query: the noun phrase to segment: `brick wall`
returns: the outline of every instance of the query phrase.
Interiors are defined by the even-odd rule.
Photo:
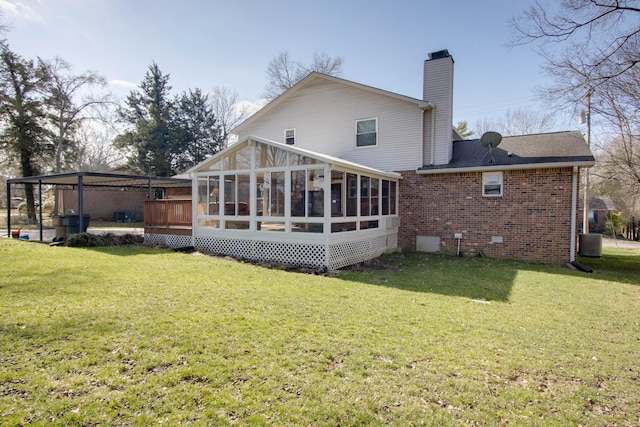
[[[399,245],[403,250],[416,251],[416,236],[441,237],[441,253],[457,254],[457,242],[453,233],[463,233],[460,248],[464,255],[476,255],[480,252],[486,256],[535,262],[566,263],[570,260],[572,168],[538,170],[503,171],[503,197],[483,197],[482,192],[482,172],[450,174],[419,175],[414,171],[401,171],[399,210],[401,221],[399,233]],[[502,237],[502,243],[492,243],[497,238]]]
[[[127,212],[136,212],[139,216],[138,220],[142,220],[142,208],[145,200],[147,200],[148,188],[127,188],[123,191],[118,187],[90,187],[88,186],[83,188],[83,212],[90,215],[91,219],[102,219],[112,221],[114,220],[114,212],[126,211]],[[78,212],[78,195],[77,190],[64,189],[62,192],[62,206],[66,215],[72,212]]]

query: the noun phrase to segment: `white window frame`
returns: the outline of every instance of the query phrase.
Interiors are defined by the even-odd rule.
[[[377,147],[378,145],[378,118],[376,117],[370,117],[372,118],[359,119],[355,121],[355,144],[356,148],[366,148]],[[375,125],[375,144],[369,145],[358,145],[358,136],[360,135],[358,132],[358,123],[362,122],[366,122],[368,121],[374,121]],[[365,135],[367,134],[363,134],[361,135]]]
[[[287,145],[295,145],[296,133],[296,129],[294,128],[289,128],[284,130],[284,143]],[[289,132],[293,132],[293,137],[291,138],[293,142],[293,143],[290,144],[286,141],[288,140],[287,133]]]
[[[499,197],[503,196],[504,192],[504,177],[502,171],[495,171],[491,172],[482,172],[482,195],[485,197]],[[488,186],[493,186],[491,187],[499,186],[499,193],[490,192],[486,191]]]

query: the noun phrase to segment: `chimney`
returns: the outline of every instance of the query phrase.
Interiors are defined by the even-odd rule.
[[[436,165],[448,164],[452,157],[452,143],[453,137],[452,124],[453,72],[454,60],[446,49],[428,54],[429,59],[424,62],[423,99],[436,107],[425,113],[425,130],[424,163]]]

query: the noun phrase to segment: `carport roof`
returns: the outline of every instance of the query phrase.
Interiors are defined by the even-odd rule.
[[[7,180],[7,184],[30,184],[57,185],[78,185],[80,180],[83,186],[140,187],[144,186],[161,187],[165,188],[172,187],[184,187],[191,186],[191,179],[135,175],[101,172],[71,172],[67,173],[39,176],[25,177],[15,178]]]

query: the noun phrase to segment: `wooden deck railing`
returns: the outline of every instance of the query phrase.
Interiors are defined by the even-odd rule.
[[[165,229],[178,228],[183,229],[192,227],[192,204],[191,200],[153,200],[144,202],[144,224],[145,228],[167,228]]]

